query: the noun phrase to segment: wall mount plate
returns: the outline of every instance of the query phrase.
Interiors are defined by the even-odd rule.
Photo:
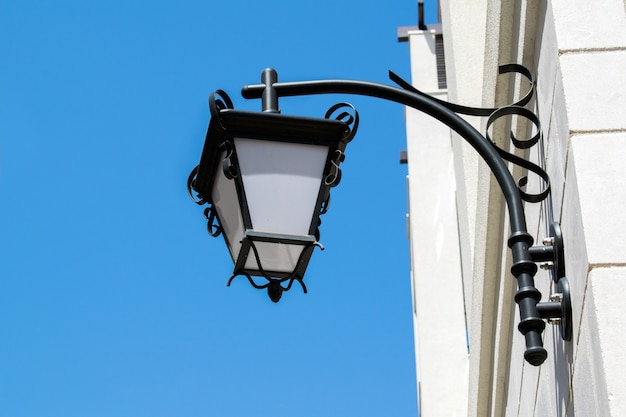
[[[552,271],[552,278],[555,283],[565,276],[565,267],[564,244],[563,238],[559,222],[554,222],[550,225],[548,235],[543,244],[530,247],[529,252],[532,258],[533,262],[539,263],[543,263],[542,268],[549,269]]]

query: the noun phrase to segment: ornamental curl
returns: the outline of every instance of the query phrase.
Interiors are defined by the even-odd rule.
[[[547,172],[540,166],[506,151],[497,146],[490,136],[489,129],[496,120],[508,116],[516,116],[527,119],[534,125],[536,133],[531,137],[525,140],[520,140],[511,131],[510,138],[512,145],[519,149],[529,149],[538,143],[542,138],[540,122],[536,114],[524,107],[532,100],[536,87],[536,83],[530,71],[524,66],[517,64],[508,64],[499,67],[498,74],[514,73],[521,75],[527,79],[529,87],[525,95],[516,102],[497,108],[484,108],[470,107],[444,101],[428,95],[416,88],[393,72],[389,72],[390,79],[404,89],[428,98],[456,113],[473,116],[488,117],[486,133],[486,139],[491,142],[501,158],[536,174],[544,181],[543,189],[535,194],[527,193],[524,189],[528,182],[528,176],[522,177],[517,183],[521,197],[524,201],[533,203],[540,202],[547,198],[550,192],[550,181]]]
[[[227,286],[230,286],[233,279],[239,276],[244,276],[255,289],[266,289],[271,300],[275,303],[279,301],[282,296],[282,293],[290,290],[294,282],[297,281],[301,286],[304,293],[308,292],[302,276],[301,276],[295,271],[285,278],[275,278],[270,276],[264,269],[261,263],[260,257],[254,241],[250,241],[250,246],[254,255],[258,270],[262,274],[260,275],[268,281],[264,284],[257,284],[253,279],[249,273],[242,270],[235,271],[227,281]],[[322,246],[316,242],[304,248],[297,263],[298,265],[300,263],[307,249],[312,246]],[[286,282],[286,286],[282,285]]]

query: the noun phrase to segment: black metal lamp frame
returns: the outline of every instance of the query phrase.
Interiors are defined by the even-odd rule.
[[[527,232],[523,201],[538,202],[546,198],[550,192],[549,177],[540,167],[498,148],[489,137],[489,126],[501,116],[516,115],[526,118],[536,126],[537,134],[524,142],[512,136],[515,147],[528,148],[536,143],[542,135],[538,118],[523,106],[529,103],[534,93],[535,84],[529,71],[520,65],[512,64],[499,67],[499,73],[518,73],[527,78],[531,86],[527,95],[514,104],[500,108],[487,109],[466,107],[436,99],[416,89],[396,75],[390,72],[390,78],[401,87],[354,80],[319,80],[292,82],[277,82],[277,73],[272,69],[264,70],[261,77],[262,84],[247,85],[242,88],[242,96],[247,99],[262,99],[263,112],[278,112],[278,97],[330,94],[348,94],[380,98],[406,105],[439,120],[458,134],[473,147],[487,164],[495,177],[503,193],[508,209],[511,233],[508,242],[512,256],[511,272],[517,281],[518,288],[514,299],[519,306],[520,322],[517,329],[525,336],[526,348],[524,355],[526,361],[535,366],[542,364],[547,357],[547,352],[543,346],[542,333],[545,328],[545,320],[560,325],[562,338],[568,341],[571,337],[571,299],[564,268],[563,239],[557,222],[552,224],[549,237],[542,246],[533,246],[534,238]],[[549,262],[559,293],[549,302],[540,302],[542,296],[534,282],[538,262]],[[522,189],[527,182],[523,177],[517,184],[508,168],[506,161],[511,162],[539,175],[545,183],[544,189],[538,194],[528,194]],[[489,117],[486,137],[480,133],[458,114]]]
[[[284,291],[290,290],[296,280],[307,294],[307,289],[303,280],[306,269],[315,247],[323,248],[319,241],[320,216],[328,210],[331,188],[340,183],[341,173],[340,165],[343,160],[346,146],[353,138],[358,127],[358,114],[353,107],[345,103],[340,103],[330,108],[324,118],[315,118],[280,115],[276,103],[265,107],[263,112],[234,110],[232,101],[224,91],[218,90],[209,96],[211,117],[202,154],[199,165],[191,171],[188,181],[188,191],[193,200],[199,205],[210,204],[205,211],[209,234],[215,237],[222,235],[233,257],[234,271],[227,283],[228,287],[237,276],[244,276],[255,289],[266,289],[271,300],[278,303]],[[258,141],[284,142],[294,144],[319,145],[328,148],[322,179],[306,235],[290,235],[256,231],[253,224],[234,138],[252,139]],[[231,242],[224,230],[224,219],[213,199],[213,191],[217,178],[222,176],[233,182],[244,232],[240,242]],[[262,244],[281,244],[302,247],[292,271],[274,270],[265,265],[257,247]],[[256,283],[253,276],[266,280],[263,284]],[[231,251],[238,243],[240,248],[236,254]],[[252,257],[252,263],[247,259]]]

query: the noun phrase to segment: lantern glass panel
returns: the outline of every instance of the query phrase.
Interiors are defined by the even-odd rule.
[[[291,274],[296,268],[301,254],[304,249],[304,245],[278,243],[274,242],[255,242],[254,244],[258,252],[259,257],[263,270],[267,272]],[[245,264],[245,269],[250,271],[259,269],[254,253],[251,249]]]
[[[327,146],[277,141],[235,138],[235,146],[243,185],[253,231],[304,236],[310,235],[329,150]],[[285,256],[291,257],[293,250],[286,251]]]

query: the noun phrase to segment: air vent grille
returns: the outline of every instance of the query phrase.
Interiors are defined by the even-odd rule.
[[[438,89],[447,89],[446,69],[445,66],[444,50],[443,35],[439,34],[435,36],[435,49],[437,70],[438,84]]]

